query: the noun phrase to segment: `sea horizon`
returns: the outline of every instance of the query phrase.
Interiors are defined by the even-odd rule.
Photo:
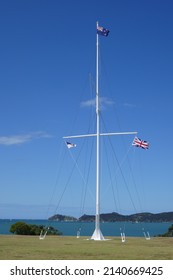
[[[173,222],[146,222],[148,223],[140,222],[135,223],[133,222],[101,222],[100,225],[102,232],[104,236],[121,236],[121,233],[125,233],[126,236],[133,237],[144,237],[147,232],[152,237],[159,235],[164,234],[173,223]],[[79,231],[81,236],[91,236],[94,231],[95,226],[95,222],[68,221],[51,221],[47,219],[0,219],[0,235],[6,234],[11,234],[9,230],[10,230],[11,225],[18,221],[22,221],[30,224],[43,225],[47,228],[47,227],[52,226],[57,229],[61,232],[63,236],[76,236]]]

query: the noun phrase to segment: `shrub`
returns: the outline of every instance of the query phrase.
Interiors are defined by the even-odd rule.
[[[45,230],[45,227],[42,225],[29,224],[19,221],[21,222],[16,222],[16,223],[11,225],[10,230],[11,233],[19,235],[40,235],[40,232],[43,230]],[[49,227],[47,234],[50,235],[61,235],[62,233],[56,229],[52,227]]]
[[[160,237],[173,237],[173,224],[167,229],[169,230],[165,233],[161,235],[162,234],[157,235]]]

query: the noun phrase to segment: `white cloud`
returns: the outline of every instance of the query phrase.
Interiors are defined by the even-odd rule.
[[[127,103],[127,102],[122,105],[126,107],[132,108],[136,107],[136,105],[131,103]]]
[[[81,106],[84,107],[92,107],[90,106],[94,107],[96,103],[95,97],[94,99],[92,99],[85,101],[81,102]]]
[[[100,103],[100,107],[101,109],[105,109],[105,107],[113,105],[114,103],[113,101],[106,97],[100,97],[99,99]],[[81,105],[83,107],[92,107],[90,106],[95,107],[96,105],[96,99],[94,99],[96,98],[92,99],[82,102]]]
[[[26,142],[30,141],[37,138],[46,138],[51,137],[51,136],[44,132],[39,131],[37,132],[33,132],[33,133],[17,135],[7,136],[0,136],[0,145],[8,145],[6,146],[13,145],[22,144]]]

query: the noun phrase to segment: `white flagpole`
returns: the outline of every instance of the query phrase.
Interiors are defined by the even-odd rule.
[[[62,137],[65,138],[73,138],[92,137],[96,137],[96,204],[95,225],[95,229],[91,239],[96,240],[105,240],[105,239],[100,229],[100,136],[107,136],[129,134],[137,134],[137,132],[120,132],[104,133],[100,133],[100,118],[99,97],[99,36],[96,32],[96,112],[97,122],[96,133],[90,134],[88,134],[68,136]],[[97,21],[96,26],[97,29],[99,26]]]
[[[103,240],[104,238],[101,232],[100,227],[100,118],[99,99],[99,37],[97,33],[96,34],[96,109],[97,123],[96,142],[96,206],[95,225],[95,230],[91,238],[91,239],[98,240]],[[97,21],[96,28],[98,28],[98,23]]]

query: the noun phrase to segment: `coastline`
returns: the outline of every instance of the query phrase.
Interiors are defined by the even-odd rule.
[[[11,234],[9,231],[11,225],[18,221],[23,221],[30,224],[43,225],[46,227],[50,225],[59,230],[63,233],[63,236],[76,236],[78,230],[80,229],[80,236],[91,236],[92,232],[94,228],[95,224],[94,222],[86,222],[74,221],[76,222],[68,221],[54,221],[38,219],[39,220],[33,219],[12,219],[14,220],[6,219],[0,219],[0,234],[3,235]],[[146,223],[142,222],[137,223],[127,222],[101,222],[101,226],[102,230],[106,236],[120,236],[121,230],[125,231],[126,236],[137,237],[144,237],[144,231],[149,231],[150,236],[154,236],[165,233],[167,231],[168,227],[172,225],[172,222],[159,222],[161,223],[151,222]]]

